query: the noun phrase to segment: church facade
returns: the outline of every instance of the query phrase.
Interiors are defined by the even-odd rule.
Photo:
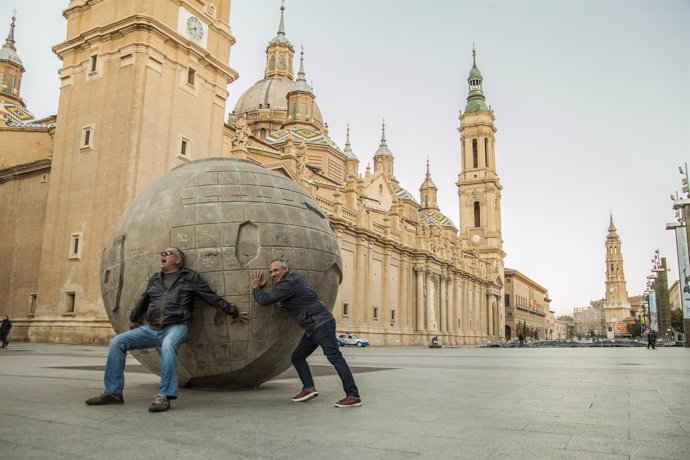
[[[21,99],[19,83],[24,70],[13,39],[14,21],[0,59],[5,84],[0,92],[1,105],[0,224],[8,237],[0,243],[0,255],[10,262],[9,275],[0,280],[0,309],[12,316],[17,339],[77,343],[106,343],[113,334],[101,301],[99,273],[101,252],[109,241],[114,224],[132,199],[145,187],[179,165],[194,160],[218,156],[248,160],[291,177],[311,193],[328,216],[339,243],[343,265],[343,279],[334,308],[339,330],[353,332],[378,345],[420,345],[437,335],[444,344],[476,344],[500,341],[505,337],[504,274],[501,223],[501,185],[496,170],[494,115],[485,102],[482,76],[473,50],[466,107],[458,122],[461,169],[457,180],[460,229],[456,227],[439,208],[428,159],[418,195],[411,194],[395,177],[395,154],[388,148],[384,123],[372,167],[362,171],[348,139],[342,149],[329,136],[312,86],[307,83],[303,52],[297,57],[285,31],[285,12],[282,6],[277,35],[267,43],[265,75],[241,96],[229,117],[225,115],[228,86],[238,75],[228,64],[232,43],[229,2],[197,1],[132,1],[113,9],[110,1],[73,0],[63,14],[67,19],[67,39],[53,48],[63,62],[58,117],[34,121]],[[11,72],[14,76],[11,89],[6,81]]]

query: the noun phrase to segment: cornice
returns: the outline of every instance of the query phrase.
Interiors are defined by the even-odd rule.
[[[15,165],[11,167],[3,169],[0,169],[0,183],[4,183],[13,180],[17,180],[23,177],[41,173],[45,173],[46,170],[50,170],[52,163],[52,158],[45,158],[22,164]]]
[[[173,43],[179,48],[185,49],[196,54],[199,60],[205,60],[224,74],[228,80],[234,81],[239,77],[238,73],[228,65],[215,57],[210,52],[196,44],[182,37],[173,29],[152,16],[140,14],[135,14],[99,27],[92,28],[78,36],[55,45],[52,49],[60,58],[71,51],[80,48],[89,49],[92,44],[102,42],[110,35],[124,36],[138,30],[145,30],[158,35],[167,43]],[[144,46],[156,49],[149,43],[142,43]]]

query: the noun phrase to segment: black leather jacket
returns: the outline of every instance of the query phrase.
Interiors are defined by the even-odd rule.
[[[147,288],[138,301],[130,316],[130,322],[138,323],[141,315],[145,312],[150,326],[159,329],[173,324],[188,323],[192,321],[192,309],[194,298],[198,297],[206,303],[228,313],[233,319],[238,316],[239,312],[235,305],[226,301],[215,293],[207,284],[198,273],[190,269],[182,268],[167,290],[163,281],[162,272],[154,274],[149,280]]]

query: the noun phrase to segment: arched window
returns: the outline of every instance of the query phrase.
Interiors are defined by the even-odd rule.
[[[473,158],[473,165],[474,169],[479,167],[478,162],[478,151],[477,140],[473,138],[472,142]]]
[[[480,206],[479,202],[475,202],[474,205],[474,226],[476,227],[480,227],[481,225],[480,212]]]
[[[488,140],[486,137],[484,140],[484,145],[485,161],[485,165],[488,169],[489,165],[490,167],[489,162],[490,155],[489,152]]]
[[[274,70],[275,66],[275,55],[273,57],[272,55],[270,59],[269,68],[270,70]]]

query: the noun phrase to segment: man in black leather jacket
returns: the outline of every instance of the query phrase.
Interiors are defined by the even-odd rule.
[[[147,287],[130,315],[130,324],[131,330],[117,335],[110,343],[104,379],[105,392],[86,401],[87,405],[123,404],[124,371],[127,350],[161,347],[161,374],[160,393],[154,396],[154,400],[149,408],[149,412],[161,412],[170,409],[170,400],[177,398],[178,392],[176,369],[178,347],[187,339],[189,326],[192,319],[192,309],[194,298],[198,297],[205,302],[223,311],[243,323],[248,322],[249,316],[247,312],[239,312],[236,306],[219,297],[195,271],[184,268],[184,254],[179,248],[171,247],[160,254],[161,272],[155,273],[149,280]],[[149,323],[143,326],[140,322],[144,313]]]
[[[336,336],[336,320],[310,285],[301,275],[289,270],[288,264],[279,258],[269,264],[269,272],[275,283],[274,290],[266,294],[262,290],[266,283],[262,278],[264,273],[255,270],[250,276],[253,298],[263,307],[274,303],[281,307],[306,331],[292,355],[292,362],[303,385],[302,391],[291,399],[296,402],[305,402],[318,396],[310,369],[306,360],[319,345],[329,361],[335,368],[341,380],[346,397],[335,403],[335,407],[357,407],[363,405],[351,371],[340,351]]]

